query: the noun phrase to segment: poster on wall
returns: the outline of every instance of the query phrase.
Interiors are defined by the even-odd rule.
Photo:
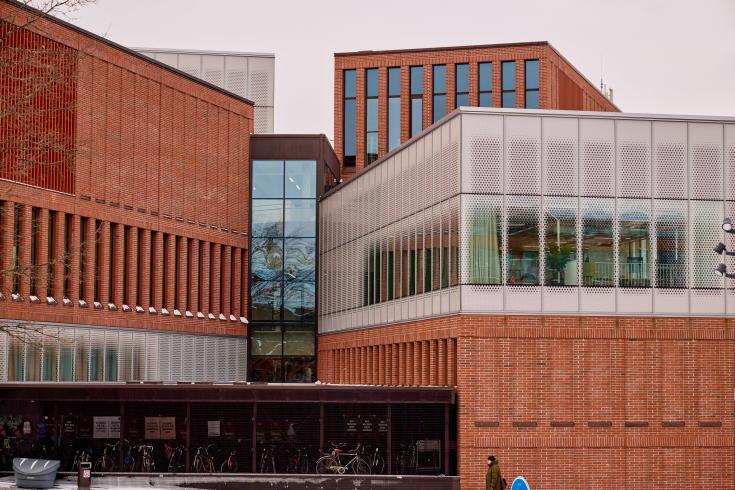
[[[387,420],[380,420],[378,423],[378,432],[388,432],[388,425]]]
[[[79,416],[78,420],[77,433],[78,438],[91,438],[93,435],[93,420],[91,416]]]
[[[68,415],[63,418],[63,432],[64,436],[72,437],[76,436],[76,432],[77,426],[76,421],[76,417],[72,415]]]
[[[220,422],[221,421],[217,420],[210,421],[207,421],[207,431],[208,437],[219,437],[220,435]]]
[[[176,432],[175,417],[159,417],[160,433],[160,439],[176,439]]]
[[[373,423],[372,419],[368,418],[364,418],[363,420],[362,418],[362,432],[372,432],[373,430]]]
[[[161,439],[160,424],[160,417],[145,417],[145,426],[144,431],[145,439]]]
[[[110,437],[109,432],[109,417],[102,417],[95,416],[93,419],[93,438],[98,439],[106,439]]]
[[[346,422],[346,432],[357,432],[358,422],[357,424],[357,419],[353,418],[349,418]]]

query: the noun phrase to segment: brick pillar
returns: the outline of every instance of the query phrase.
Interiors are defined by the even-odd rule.
[[[433,100],[433,65],[423,65],[423,85],[424,89],[423,98],[423,127],[426,128],[432,124]]]
[[[112,232],[113,248],[112,265],[113,271],[112,278],[113,282],[112,287],[112,297],[111,302],[120,308],[124,301],[123,294],[123,273],[125,256],[124,255],[124,234],[125,232],[124,225],[117,223],[112,226]]]
[[[201,274],[200,281],[201,297],[200,311],[206,314],[210,311],[210,242],[200,242],[201,246],[201,253],[200,257],[201,265]]]
[[[54,215],[54,234],[52,238],[52,280],[51,289],[49,296],[54,297],[60,303],[64,296],[64,286],[66,270],[65,265],[67,259],[64,247],[66,217],[65,213],[58,211]]]
[[[211,262],[212,271],[210,288],[211,292],[210,307],[210,311],[217,316],[221,311],[221,287],[220,289],[221,281],[221,244],[213,244]]]
[[[177,303],[175,306],[183,315],[186,310],[187,311],[189,306],[187,300],[188,295],[187,280],[189,272],[188,271],[188,238],[179,236],[175,238],[178,240],[178,254],[175,260],[177,261],[178,267],[178,286]]]
[[[414,382],[413,370],[414,366],[413,357],[414,353],[413,342],[407,342],[405,347],[406,351],[406,385],[411,386]]]
[[[438,346],[436,340],[430,340],[429,343],[429,384],[433,386],[437,386],[438,372]]]
[[[231,287],[232,267],[232,247],[223,245],[224,249],[223,258],[224,262],[221,269],[223,274],[222,281],[223,288],[222,295],[222,311],[228,319],[231,312],[231,303],[232,291]]]
[[[378,375],[377,384],[381,385],[385,385],[385,346],[382,344],[378,346]]]
[[[190,276],[190,282],[188,306],[188,310],[194,313],[198,312],[200,307],[198,298],[199,294],[199,240],[195,239],[191,239],[188,260],[188,268]]]
[[[447,348],[447,382],[449,386],[456,386],[457,382],[456,374],[457,364],[457,343],[455,338],[449,338]]]
[[[384,359],[385,357],[384,366],[385,371],[384,376],[384,384],[388,385],[392,385],[392,345],[386,344],[384,347]]]
[[[479,90],[479,66],[477,62],[470,62],[469,65],[469,89],[470,91],[469,96],[470,106],[479,106],[479,98],[478,94]]]
[[[80,275],[81,271],[80,262],[80,244],[82,240],[80,235],[81,231],[81,217],[75,214],[71,216],[70,223],[68,252],[68,260],[70,265],[69,272],[69,287],[67,293],[69,298],[74,306],[78,305],[80,294]],[[59,229],[54,229],[55,234],[59,233]]]
[[[400,136],[400,142],[401,144],[410,138],[410,103],[411,99],[410,88],[410,66],[402,66],[401,69],[400,94],[401,101]]]
[[[366,372],[366,376],[365,376],[367,384],[374,384],[372,368],[373,368],[373,346],[366,346],[366,366],[367,364]]]
[[[164,237],[162,232],[151,232],[151,246],[153,247],[150,271],[153,277],[152,280],[151,303],[159,314],[163,304],[164,297],[163,285],[163,264],[164,260],[163,253],[163,243]]]
[[[525,108],[525,64],[524,60],[516,60],[516,108]]]
[[[34,262],[35,266],[33,272],[35,276],[35,294],[45,303],[45,299],[48,294],[48,272],[49,262],[48,258],[49,222],[49,210],[46,208],[40,208],[37,213],[36,238],[36,246]]]
[[[242,272],[242,265],[241,261],[242,255],[242,250],[236,247],[232,249],[232,267],[233,273],[232,296],[233,303],[231,306],[232,312],[236,317],[245,316],[241,309],[241,304]]]
[[[398,346],[398,378],[397,383],[402,386],[406,384],[406,369],[405,348],[405,344],[401,342]]]
[[[250,283],[249,278],[248,250],[240,250],[241,260],[241,272],[240,274],[241,278],[240,299],[240,308],[242,316],[247,317],[248,315],[248,295],[249,291],[248,288]]]
[[[109,290],[110,284],[110,223],[107,221],[100,221],[98,226],[99,236],[99,254],[98,259],[99,269],[98,292],[98,301],[104,305],[110,302]]]
[[[29,205],[23,205],[20,212],[20,241],[18,253],[19,274],[18,287],[18,292],[23,298],[27,298],[30,292],[31,257],[32,223],[32,207]]]
[[[12,292],[13,278],[13,253],[14,223],[15,217],[14,215],[15,203],[10,201],[2,201],[0,204],[0,271],[2,271],[2,275],[0,275],[1,287],[0,291],[8,298]]]
[[[492,107],[501,107],[502,103],[502,79],[501,75],[502,69],[502,61],[497,61],[492,63]]]
[[[421,385],[421,373],[423,366],[421,360],[422,345],[420,341],[416,341],[418,342],[414,342],[413,369],[413,385],[416,386]]]
[[[456,108],[456,64],[451,63],[447,63],[446,66],[446,110],[445,108],[447,114]]]
[[[127,287],[127,297],[123,299],[124,303],[132,307],[138,306],[138,290],[139,286],[138,281],[138,259],[139,255],[138,228],[132,226],[127,228],[127,251],[125,259],[126,261]]]
[[[378,70],[378,158],[381,158],[387,151],[388,146],[387,117],[380,117],[388,114],[387,108],[388,106],[388,98],[387,86],[388,80],[386,67],[380,67]]]
[[[430,353],[429,351],[430,345],[429,341],[421,341],[422,347],[421,351],[422,355],[421,362],[422,366],[421,371],[421,385],[427,385],[430,380],[431,367],[430,362]]]
[[[175,307],[176,276],[175,272],[176,248],[175,242],[176,240],[176,236],[171,234],[167,234],[163,237],[166,243],[166,252],[163,258],[166,264],[165,281],[166,287],[164,288],[163,295],[165,299],[165,306],[169,312],[169,314],[172,314]]]
[[[84,245],[84,258],[85,262],[84,273],[84,298],[90,307],[95,299],[94,295],[95,289],[95,282],[96,272],[95,268],[97,251],[97,230],[98,222],[93,218],[88,218],[85,230]],[[59,217],[57,212],[57,221]]]
[[[438,345],[438,377],[437,381],[439,385],[443,386],[447,386],[447,358],[446,339],[440,339]]]
[[[138,244],[140,257],[140,268],[138,271],[138,287],[140,299],[140,306],[147,311],[148,307],[152,305],[150,284],[153,273],[151,266],[151,236],[152,232],[147,229],[143,229],[140,235],[140,239]]]

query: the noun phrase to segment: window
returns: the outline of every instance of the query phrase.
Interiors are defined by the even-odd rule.
[[[665,201],[657,200],[655,204],[656,210],[656,246],[657,250],[656,257],[657,261],[656,288],[687,288],[687,266],[688,268],[687,250],[688,230],[687,217],[687,201]]]
[[[538,201],[534,202],[513,201],[510,197],[507,209],[507,285],[540,285],[539,264],[539,230]]]
[[[492,63],[488,62],[479,63],[478,68],[478,75],[479,79],[478,88],[478,99],[480,107],[492,107]]]
[[[399,67],[388,68],[388,151],[392,150],[400,145],[400,122],[401,118],[400,83],[401,74]]]
[[[576,200],[565,201],[549,198],[545,213],[545,263],[546,267],[544,285],[549,286],[574,286],[578,285],[577,274],[578,261],[577,256],[577,242],[576,223],[577,205]]]
[[[469,64],[457,64],[455,67],[456,71],[455,76],[456,107],[467,106],[470,104],[469,97]]]
[[[613,219],[612,211],[615,203],[610,199],[582,199],[582,252],[583,256],[582,271],[582,285],[590,287],[599,286],[610,287],[614,286],[614,252]]]
[[[476,284],[500,285],[502,272],[501,266],[502,224],[501,214],[502,202],[492,202],[485,206],[479,206],[470,212],[469,217],[469,284]]]
[[[423,129],[423,66],[412,66],[410,70],[411,113],[411,121],[410,128],[412,137],[420,133]]]
[[[650,246],[649,230],[650,224],[650,201],[620,200],[618,204],[619,210],[619,245],[618,249],[619,271],[619,287],[630,287],[645,288],[650,287]]]
[[[366,151],[365,160],[365,164],[368,165],[378,159],[378,69],[367,69],[366,72],[366,125],[365,145]]]
[[[525,107],[531,109],[539,109],[539,60],[525,60]]]
[[[343,74],[344,107],[343,114],[344,119],[343,124],[344,153],[343,158],[343,164],[346,166],[354,166],[356,158],[356,70],[345,70]]]
[[[501,107],[515,107],[516,104],[515,99],[515,61],[504,61],[501,66],[502,88],[502,102]]]
[[[433,65],[433,85],[432,122],[435,122],[442,118],[446,113],[446,65]]]

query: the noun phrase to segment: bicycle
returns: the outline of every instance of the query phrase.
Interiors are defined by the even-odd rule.
[[[236,450],[232,450],[228,458],[221,464],[220,468],[220,472],[225,473],[236,473],[238,469],[238,464],[236,458]]]
[[[383,474],[385,467],[385,462],[384,458],[380,455],[380,451],[377,446],[366,458],[364,454],[360,454],[367,461],[370,466],[371,471],[370,474],[375,475]]]
[[[416,444],[401,444],[401,449],[396,456],[396,467],[398,470],[398,474],[417,474]]]
[[[139,445],[135,447],[140,455],[140,472],[147,473],[155,471],[155,464],[152,453],[154,449],[152,445]]]
[[[115,453],[116,445],[110,444],[105,444],[102,455],[95,461],[93,467],[94,471],[99,472],[108,472],[113,471],[115,467],[115,463],[112,455]]]
[[[276,465],[275,460],[274,451],[272,447],[264,447],[262,453],[261,451],[260,463],[258,467],[260,473],[265,473],[267,472],[276,473]]]
[[[80,464],[83,462],[90,462],[91,452],[87,450],[77,450],[71,466],[71,471],[75,472],[79,470]]]
[[[330,473],[337,474],[345,474],[348,470],[354,474],[370,474],[371,468],[367,461],[366,461],[359,456],[362,447],[359,443],[353,452],[348,453],[344,452],[342,448],[346,446],[345,444],[337,444],[329,443],[333,448],[330,453],[318,459],[316,463],[316,471],[320,474],[326,474]],[[342,457],[350,457],[346,464],[342,464]]]
[[[185,450],[184,446],[178,444],[170,450],[170,454],[168,466],[167,470],[174,473],[178,472],[182,472],[185,470],[184,451]]]
[[[197,452],[194,458],[192,468],[194,472],[201,473],[215,473],[214,459],[211,455],[211,451],[214,445],[210,445],[205,448],[201,446],[197,448]]]
[[[287,473],[305,474],[309,472],[309,461],[307,448],[298,448],[296,451],[292,450],[290,453],[288,458]]]

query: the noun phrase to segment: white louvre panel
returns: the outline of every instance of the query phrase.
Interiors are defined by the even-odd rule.
[[[228,369],[228,364],[229,357],[227,353],[228,348],[227,339],[220,337],[215,337],[216,352],[215,359],[215,364],[216,370],[214,374],[214,381],[227,381],[228,379],[227,373]]]
[[[647,198],[651,197],[651,123],[647,121],[620,120],[616,122],[617,163],[617,196],[622,197]]]
[[[131,380],[136,380],[133,370],[133,360],[135,356],[134,351],[133,332],[120,332],[119,337],[119,348],[120,370],[120,379],[124,381]]]
[[[432,146],[431,161],[427,157],[427,162],[431,162],[431,169],[432,181],[426,189],[431,189],[431,193],[428,197],[429,201],[425,204],[428,206],[440,201],[443,193],[441,187],[446,184],[443,174],[442,163],[442,153],[443,149],[442,138],[442,133],[445,127],[448,131],[448,127],[442,126],[433,131],[431,141]]]
[[[170,375],[172,381],[177,381],[182,380],[183,361],[184,363],[182,348],[182,335],[162,334],[170,339],[170,357],[171,361],[170,364],[171,368]]]
[[[446,199],[459,193],[460,171],[460,151],[461,123],[461,118],[458,117],[451,120],[449,125],[442,126],[443,156],[443,161],[441,167],[443,173],[441,189],[444,191],[441,198]]]
[[[632,223],[647,230],[647,239],[642,243],[638,241],[631,245],[620,239],[618,258],[618,270],[617,309],[618,313],[650,313],[652,309],[652,300],[653,294],[651,289],[653,269],[653,251],[651,238],[654,234],[651,225],[651,200],[633,199],[619,199],[617,206],[619,224],[622,230],[624,223]],[[626,249],[632,247],[636,248],[632,257],[621,251]]]
[[[597,256],[588,262],[585,261],[584,252],[592,247],[592,243],[586,243],[586,238],[581,236],[581,249],[583,253],[580,263],[579,275],[581,284],[580,299],[580,311],[587,311],[610,312],[615,311],[615,290],[613,286],[616,282],[615,258],[618,252],[614,246],[604,257]],[[617,227],[615,223],[615,201],[611,199],[582,198],[580,202],[580,229],[584,231],[587,226],[591,227],[596,225],[600,229],[610,229],[614,230],[612,243],[617,237]]]
[[[119,331],[117,330],[109,329],[104,331],[105,339],[105,381],[123,381],[126,379],[122,377],[122,357],[120,354],[120,346]]]
[[[159,345],[159,375],[161,380],[165,382],[172,380],[172,363],[173,365],[171,338],[169,335],[161,334],[157,334]]]
[[[503,117],[498,115],[489,116],[471,115],[462,115],[462,167],[462,192],[469,193],[488,193],[501,194],[503,190],[503,169]]]
[[[720,263],[720,257],[712,252],[712,246],[723,240],[723,233],[721,227],[724,209],[722,201],[690,201],[690,246],[691,254],[690,259],[691,281],[691,313],[717,313],[723,311],[724,307],[724,280],[713,273],[714,268]]]
[[[236,56],[227,56],[225,59],[225,68],[224,87],[225,89],[242,97],[247,97],[247,74],[248,70],[247,63],[248,62],[247,58]]]
[[[201,55],[185,54],[178,54],[178,68],[182,71],[186,73],[195,77],[201,78]]]
[[[664,314],[685,314],[689,312],[689,292],[687,288],[689,282],[688,235],[688,202],[683,200],[654,200],[654,212],[657,229],[655,236],[654,247],[655,274],[654,279],[654,312]]]
[[[247,343],[246,338],[238,341],[234,341],[235,351],[235,358],[234,362],[235,374],[235,381],[246,381],[247,377]]]
[[[90,329],[82,328],[77,328],[73,330],[75,351],[74,355],[75,359],[74,374],[74,381],[81,382],[85,382],[89,380],[89,366],[90,340]]]
[[[210,358],[207,357],[207,343],[208,337],[204,336],[196,336],[194,343],[195,356],[194,361],[195,368],[194,369],[194,381],[204,381],[209,379],[208,372]]]
[[[268,58],[254,58],[249,58],[249,89],[248,98],[254,102],[256,106],[272,106],[274,79],[273,75],[274,65],[273,60]]]
[[[654,198],[688,198],[687,169],[687,123],[654,121],[653,126],[653,153],[654,163],[653,167],[654,181]]]
[[[224,87],[225,73],[225,57],[221,56],[202,55],[202,77],[205,81],[210,83],[219,87]]]
[[[546,226],[558,224],[560,234],[562,222],[574,220],[576,224],[577,237],[575,245],[576,256],[565,264],[565,277],[549,277],[549,270],[544,261],[545,272],[543,276],[546,286],[543,287],[543,310],[550,312],[576,312],[579,308],[579,291],[577,286],[579,282],[579,260],[581,255],[579,245],[579,235],[578,202],[577,198],[544,198],[544,209],[542,223]],[[553,234],[555,230],[547,230],[543,228],[542,236]],[[549,247],[544,239],[543,249],[547,251]]]
[[[505,177],[506,182],[505,189],[506,194],[540,194],[541,190],[540,182],[541,172],[540,140],[541,121],[538,117],[505,116],[505,158],[506,162]]]
[[[90,377],[90,381],[102,381],[106,378],[105,366],[106,362],[105,347],[105,331],[100,329],[90,329],[90,363],[89,367]]]
[[[691,199],[722,199],[723,168],[722,164],[723,134],[722,124],[699,123],[689,123],[689,130],[690,192]]]
[[[59,328],[54,326],[47,326],[41,329],[41,342],[42,346],[41,359],[41,375],[40,380],[45,381],[58,381],[59,353]],[[53,375],[53,379],[46,379],[43,374],[50,371]]]
[[[614,126],[613,121],[600,119],[580,119],[580,177],[581,181],[580,193],[585,196],[613,196],[615,187],[614,158]]]
[[[551,195],[569,196],[578,195],[578,120],[573,118],[542,118],[542,129],[544,141],[543,154],[544,182],[543,181],[544,194]]]
[[[8,376],[7,370],[8,360],[8,335],[4,332],[0,332],[0,382],[8,382],[7,376]]]
[[[735,200],[735,124],[725,124],[725,143],[724,147],[726,171],[726,199],[731,200]]]
[[[217,347],[216,338],[212,336],[204,336],[204,344],[205,352],[204,357],[207,361],[204,367],[204,380],[209,381],[213,380],[217,369],[216,365],[217,359]]]
[[[535,259],[531,257],[523,257],[519,259],[511,259],[508,249],[509,236],[507,231],[505,235],[505,246],[506,256],[503,261],[506,269],[504,273],[506,287],[505,292],[505,309],[509,311],[541,311],[541,287],[532,285],[520,285],[523,281],[536,282],[541,282],[540,272],[543,266],[539,261],[541,254]],[[540,233],[541,229],[538,225],[541,221],[540,212],[540,197],[508,196],[506,200],[506,223],[505,230],[510,230],[514,221],[536,223],[536,239],[540,250],[544,249]],[[537,264],[537,271],[533,271],[533,264],[534,260]],[[526,277],[527,275],[536,277]]]
[[[155,333],[146,333],[145,345],[146,347],[146,366],[145,381],[158,381],[162,380],[160,372],[159,359],[160,359],[159,350],[159,335]]]

